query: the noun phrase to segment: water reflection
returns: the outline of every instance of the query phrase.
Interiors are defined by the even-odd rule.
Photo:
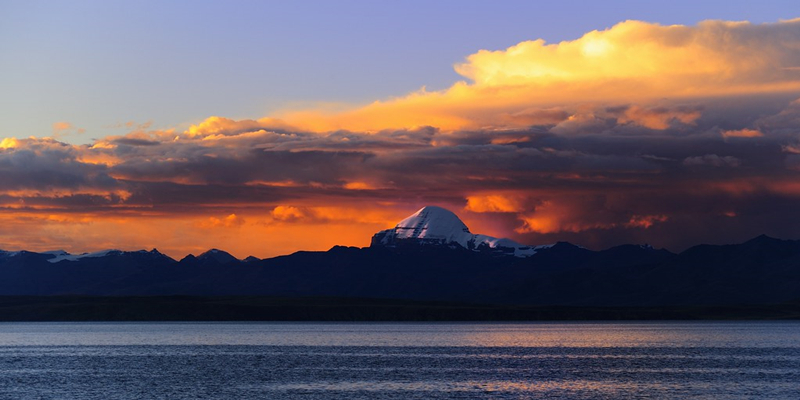
[[[0,323],[0,346],[53,345],[244,345],[308,346],[457,346],[480,347],[643,347],[665,346],[696,347],[800,347],[800,343],[795,339],[800,326],[799,322],[655,322],[651,323],[510,323],[506,324],[386,323],[100,323]]]
[[[738,399],[761,398],[796,400],[800,386],[800,323],[639,323],[617,324],[578,323],[574,324],[0,324],[0,398],[19,399],[61,398],[136,399],[140,398],[335,399],[442,399],[457,398],[480,399],[554,398],[561,399],[630,399],[647,398]]]

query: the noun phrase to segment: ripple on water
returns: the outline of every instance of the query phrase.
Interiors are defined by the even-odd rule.
[[[0,324],[0,398],[19,399],[62,398],[107,399],[169,398],[174,399],[221,398],[333,399],[490,398],[636,399],[641,398],[740,399],[753,398],[796,399],[800,384],[800,323],[631,323],[625,324]]]

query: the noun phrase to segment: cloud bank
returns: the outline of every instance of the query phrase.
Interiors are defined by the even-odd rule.
[[[69,145],[50,138],[4,139],[0,143],[0,237],[5,247],[32,248],[164,247],[177,256],[211,247],[229,247],[237,255],[269,256],[300,249],[324,249],[334,244],[366,245],[372,232],[386,228],[425,203],[453,208],[476,231],[534,244],[565,240],[597,248],[629,242],[645,242],[678,250],[695,243],[740,241],[761,233],[800,239],[800,93],[800,19],[757,26],[746,22],[707,21],[694,26],[666,26],[629,20],[606,30],[589,32],[579,39],[550,45],[540,40],[524,42],[504,50],[476,52],[455,68],[466,79],[441,92],[422,91],[338,113],[303,110],[248,121],[213,116],[182,131],[156,131],[131,124],[129,134],[98,139],[91,145]],[[55,129],[72,129],[66,122]]]
[[[307,129],[322,131],[345,129],[365,131],[429,125],[443,129],[516,128],[564,121],[579,105],[657,102],[665,99],[669,102],[688,102],[717,97],[762,94],[792,93],[800,89],[800,53],[797,48],[800,19],[777,23],[756,25],[745,22],[705,21],[695,26],[665,26],[637,21],[625,21],[603,31],[592,31],[575,40],[549,44],[542,40],[526,41],[499,51],[481,50],[454,67],[466,79],[443,91],[429,92],[424,89],[401,98],[377,102],[349,112],[332,114],[311,111],[288,113],[284,117]],[[648,125],[648,117],[636,118],[635,111],[630,120],[651,127],[670,123],[668,114],[654,125]],[[683,116],[679,121],[691,121],[691,116]]]

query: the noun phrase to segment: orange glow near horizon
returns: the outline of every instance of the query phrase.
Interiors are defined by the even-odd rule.
[[[14,230],[0,233],[3,250],[17,250],[44,251],[60,249],[76,254],[114,248],[127,251],[156,249],[178,260],[189,254],[197,255],[212,248],[222,249],[241,259],[251,255],[261,258],[273,257],[297,251],[325,251],[336,245],[367,246],[373,233],[392,226],[395,222],[373,220],[356,210],[349,211],[349,217],[359,213],[364,217],[355,223],[344,219],[337,214],[338,219],[326,219],[326,214],[337,213],[343,210],[322,208],[307,217],[289,207],[277,207],[278,213],[246,215],[234,214],[214,216],[153,217],[53,214],[19,212],[12,215],[0,212],[0,222]],[[372,217],[380,216],[373,212]]]

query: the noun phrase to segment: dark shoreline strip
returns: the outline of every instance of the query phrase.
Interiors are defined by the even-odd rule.
[[[800,302],[772,305],[713,306],[615,307],[530,306],[485,305],[382,299],[270,297],[236,296],[207,297],[179,296],[95,297],[87,296],[0,296],[0,321],[555,321],[602,320],[608,321],[631,320],[773,320],[800,319]]]

